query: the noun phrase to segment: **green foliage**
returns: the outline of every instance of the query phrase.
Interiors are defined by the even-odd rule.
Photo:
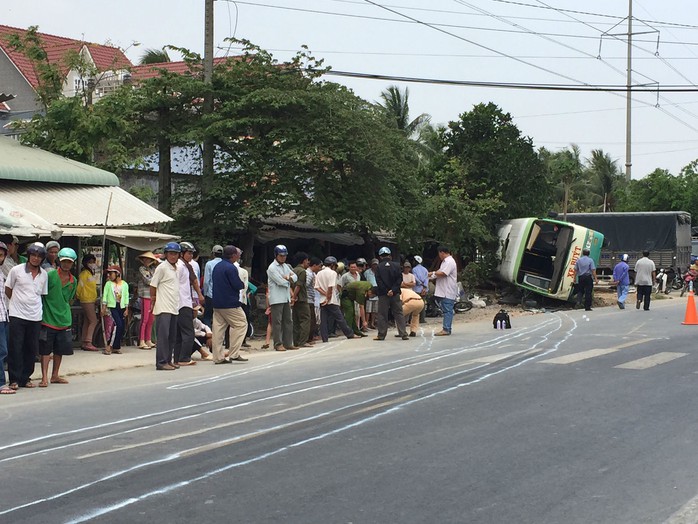
[[[493,226],[503,218],[537,215],[546,211],[550,195],[550,189],[543,165],[535,151],[530,138],[522,136],[520,131],[512,121],[511,115],[504,112],[492,103],[475,105],[471,111],[462,114],[458,122],[450,122],[444,136],[447,157],[458,159],[469,175],[468,195],[474,199],[498,193],[505,204],[489,221]]]
[[[165,49],[155,49],[151,48],[145,50],[139,61],[139,65],[143,65],[160,63],[171,62],[169,55]]]
[[[143,201],[147,203],[151,204],[155,201],[157,196],[155,191],[151,187],[147,185],[134,185],[129,189],[129,193]]]
[[[451,245],[456,253],[474,258],[478,252],[491,250],[495,237],[497,224],[504,218],[536,215],[545,212],[550,192],[543,164],[536,153],[529,138],[523,137],[508,115],[493,104],[478,104],[471,111],[462,114],[459,121],[450,122],[447,128],[431,133],[432,148],[437,152],[426,169],[421,169],[417,192],[419,205],[412,213],[411,220],[400,229],[411,245],[431,239]]]

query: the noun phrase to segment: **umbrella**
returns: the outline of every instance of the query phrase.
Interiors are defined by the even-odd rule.
[[[4,200],[0,199],[0,233],[8,234],[13,234],[17,236],[49,236],[55,239],[60,238],[62,231],[57,225],[53,224],[34,213]]]

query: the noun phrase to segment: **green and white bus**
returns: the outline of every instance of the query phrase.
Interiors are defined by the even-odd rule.
[[[573,288],[574,282],[574,266],[576,261],[582,254],[582,250],[586,248],[590,250],[590,257],[598,264],[601,249],[604,239],[603,234],[579,225],[552,219],[530,218],[519,218],[503,222],[498,229],[499,244],[498,255],[499,261],[498,272],[501,279],[525,289],[544,296],[566,301],[574,300]]]

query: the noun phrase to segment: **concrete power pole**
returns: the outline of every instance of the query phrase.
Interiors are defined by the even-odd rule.
[[[205,31],[204,54],[204,81],[207,89],[204,98],[202,111],[204,118],[213,113],[214,103],[212,89],[213,62],[214,24],[214,0],[205,0]],[[203,211],[203,228],[207,237],[212,237],[214,221],[210,215],[211,207],[205,200],[209,195],[214,182],[214,146],[213,139],[207,135],[203,141],[202,158],[202,196],[204,200]]]
[[[631,89],[632,85],[632,23],[633,19],[632,10],[632,0],[629,0],[628,26],[627,39],[627,82],[626,86],[627,90],[626,111],[626,159],[625,164],[627,181],[631,180],[632,158],[632,120],[631,116],[632,110],[632,93]]]

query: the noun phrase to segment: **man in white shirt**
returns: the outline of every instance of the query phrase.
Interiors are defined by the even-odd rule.
[[[48,294],[48,279],[46,271],[40,267],[46,253],[44,246],[33,244],[27,248],[28,262],[15,266],[10,270],[5,283],[5,294],[10,299],[9,308],[10,339],[8,359],[8,367],[10,387],[15,390],[19,387],[34,388],[31,377],[35,367],[36,357],[39,352],[39,337],[43,312],[42,296]]]
[[[447,336],[451,334],[454,311],[454,305],[458,296],[457,277],[457,266],[455,261],[451,254],[450,250],[447,246],[441,245],[437,249],[441,264],[438,270],[430,273],[429,277],[435,280],[435,289],[434,298],[438,301],[443,312],[442,330],[435,336]]]
[[[165,261],[159,264],[156,269],[150,284],[151,306],[152,312],[155,317],[157,338],[156,351],[156,370],[175,370],[178,366],[172,365],[177,333],[177,323],[180,306],[180,287],[177,266],[180,257],[181,247],[175,242],[169,242],[164,249]]]
[[[643,309],[649,312],[652,287],[656,277],[656,268],[654,263],[649,257],[649,251],[645,250],[643,253],[643,257],[638,260],[635,265],[635,284],[637,291],[636,309],[639,309],[644,300]]]
[[[314,287],[319,296],[320,300],[321,317],[320,322],[320,333],[323,342],[328,342],[329,337],[328,326],[330,318],[333,318],[344,334],[349,339],[354,337],[353,330],[347,324],[341,311],[339,298],[337,294],[337,259],[331,255],[325,258],[325,267],[315,275],[315,280]]]

